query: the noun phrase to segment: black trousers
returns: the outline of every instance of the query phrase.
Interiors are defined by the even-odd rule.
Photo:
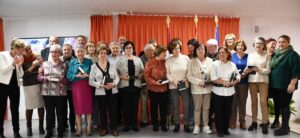
[[[47,132],[52,132],[55,122],[55,117],[57,118],[57,122],[58,126],[57,130],[60,134],[64,132],[65,128],[66,119],[67,113],[67,96],[43,96],[44,101],[45,105],[46,113],[46,126]],[[56,117],[55,114],[55,110],[56,112]]]
[[[124,115],[124,122],[125,126],[137,126],[138,108],[139,96],[140,88],[130,88],[126,87],[128,88],[122,88],[121,91]]]
[[[217,133],[223,134],[228,131],[230,119],[232,106],[233,96],[220,96],[213,93],[214,101],[214,107],[215,119],[216,129]]]
[[[67,93],[67,98],[69,113],[69,117],[67,114],[67,116],[69,120],[70,129],[71,128],[75,128],[75,115],[73,101],[72,94],[72,90],[68,90]]]
[[[110,95],[97,95],[96,97],[98,101],[98,108],[100,113],[101,123],[101,128],[107,130],[107,126],[108,122],[107,114],[108,112],[110,124],[110,129],[113,130],[117,130],[117,120],[118,122],[117,113],[117,94],[112,94]]]
[[[158,125],[158,110],[159,108],[160,116],[160,125],[162,126],[166,126],[166,122],[168,110],[168,93],[166,92],[154,92],[149,90],[150,101],[150,105],[151,109],[150,108],[151,114],[151,118],[153,126],[154,125]]]
[[[4,124],[4,119],[6,111],[7,105],[7,98],[9,98],[10,102],[10,107],[12,119],[13,131],[15,132],[19,132],[19,112],[20,94],[20,90],[18,86],[18,84],[11,84],[7,85],[3,84],[0,83],[0,134],[3,134],[4,130],[3,126]],[[12,77],[14,77],[13,75]]]
[[[274,101],[274,106],[280,107],[279,108],[281,112],[282,118],[282,127],[286,127],[286,129],[289,125],[289,120],[291,112],[290,109],[289,105],[292,99],[293,94],[289,94],[286,89],[281,89],[271,88],[272,92],[273,96],[272,94]]]
[[[273,88],[270,88],[269,86],[269,97],[272,98],[273,98],[274,106],[275,120],[277,119],[277,121],[278,121],[280,114],[279,100],[277,99],[276,101],[275,99],[278,98],[278,94],[277,93],[279,92],[275,92],[277,91]],[[275,98],[274,97],[275,95]]]

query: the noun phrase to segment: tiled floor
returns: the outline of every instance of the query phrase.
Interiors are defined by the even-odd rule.
[[[140,129],[140,132],[136,132],[130,131],[126,133],[121,131],[120,132],[120,136],[118,137],[127,138],[151,138],[155,137],[162,138],[183,138],[188,137],[197,138],[201,137],[202,138],[217,138],[217,134],[209,134],[201,133],[198,135],[194,135],[190,133],[188,134],[184,132],[183,131],[183,126],[181,126],[181,128],[180,133],[174,133],[172,132],[173,126],[169,127],[172,129],[167,132],[163,132],[161,131],[157,132],[153,132],[151,126],[148,126],[148,127]],[[241,130],[239,128],[231,130],[230,131],[231,135],[226,137],[235,138],[274,138],[273,131],[274,130],[269,129],[269,134],[267,135],[263,135],[260,128],[256,131],[252,132]],[[13,133],[12,128],[11,121],[5,121],[5,125],[4,126],[5,130],[4,134],[5,134],[7,138],[12,137],[13,137]],[[34,135],[31,137],[34,138],[42,138],[43,136],[38,134],[38,120],[34,120],[33,123],[33,131]],[[27,137],[26,134],[26,121],[21,119],[20,124],[20,129],[21,127],[20,133],[23,137],[23,138]],[[287,136],[284,136],[284,138],[299,138],[300,136],[300,135],[292,132]],[[65,137],[74,137],[76,136],[68,131],[65,133]],[[91,137],[99,137],[96,133]],[[249,117],[247,117],[247,118],[247,122],[251,122]],[[108,135],[104,137],[114,137],[109,134]],[[81,136],[84,137],[88,137],[85,135]],[[120,130],[123,128],[119,128]]]

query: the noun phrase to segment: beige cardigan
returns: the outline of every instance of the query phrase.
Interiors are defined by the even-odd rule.
[[[212,87],[213,86],[209,85],[204,88],[205,87],[201,87],[200,88],[199,83],[204,80],[201,80],[202,76],[203,77],[201,73],[202,69],[200,67],[200,61],[196,58],[192,58],[188,66],[188,70],[187,77],[188,79],[191,83],[191,90],[192,94],[204,94],[211,93],[211,89]],[[211,67],[213,62],[212,58],[206,57],[205,63],[206,69],[206,75],[207,79],[205,80],[210,80]]]

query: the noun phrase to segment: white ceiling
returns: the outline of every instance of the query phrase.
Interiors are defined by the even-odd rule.
[[[277,17],[300,17],[300,0],[0,0],[0,17],[4,18],[27,17],[38,16],[83,15],[93,15],[116,12],[128,12],[132,11],[134,13],[152,13],[175,14],[192,15],[196,14],[205,16],[208,15],[212,15],[216,14],[222,16],[258,16],[262,17],[266,16]]]

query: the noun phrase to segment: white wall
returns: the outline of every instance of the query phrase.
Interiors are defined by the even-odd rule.
[[[81,34],[89,37],[90,29],[90,20],[88,15],[79,15],[77,16],[69,16],[47,17],[18,18],[12,19],[4,19],[4,28],[5,46],[8,51],[11,38],[16,37],[46,37],[54,34],[58,36],[72,36]],[[240,38],[244,39],[248,46],[248,53],[253,51],[252,43],[255,36],[262,36],[266,38],[273,37],[277,39],[279,35],[284,34],[290,35],[292,40],[292,44],[298,53],[300,53],[300,41],[297,39],[300,38],[300,18],[289,18],[267,17],[240,17]],[[21,98],[20,118],[24,118],[25,113],[24,100],[23,95]],[[300,94],[298,90],[294,95],[294,99],[297,98],[296,108],[300,111]],[[250,94],[248,97],[247,110],[247,114],[251,115]],[[259,33],[254,33],[253,28],[256,24],[259,28]],[[300,113],[298,113],[298,117],[300,117]],[[116,31],[114,35],[116,35]]]
[[[256,36],[261,36],[267,39],[271,37],[277,39],[280,35],[285,34],[290,36],[291,38],[291,44],[298,53],[300,53],[300,25],[299,27],[300,22],[300,18],[268,17],[240,17],[240,38],[246,41],[248,48],[247,52],[249,53],[253,52],[254,49],[252,45],[253,41]],[[295,106],[298,111],[296,114],[297,117],[300,118],[300,90],[298,90],[294,92],[293,98],[296,102],[294,106]],[[247,103],[247,114],[251,116],[251,101],[250,94],[249,92]],[[258,33],[254,33],[254,26],[258,26],[259,27],[259,31]],[[259,110],[258,115],[260,119],[261,117],[261,110],[262,109],[258,108]],[[292,115],[292,119],[296,117]]]

